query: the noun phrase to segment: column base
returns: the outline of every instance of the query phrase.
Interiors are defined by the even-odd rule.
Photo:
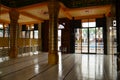
[[[48,64],[57,64],[58,62],[58,53],[57,52],[55,53],[49,53],[48,56]]]

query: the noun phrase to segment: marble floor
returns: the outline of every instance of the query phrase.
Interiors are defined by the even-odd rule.
[[[115,55],[106,55],[86,54],[64,54],[58,53],[59,57],[59,61],[58,64],[54,65],[51,65],[47,63],[47,53],[38,53],[38,54],[23,56],[19,57],[15,59],[11,59],[4,60],[0,62],[0,80],[120,80],[116,78],[119,77],[117,70],[116,57]]]

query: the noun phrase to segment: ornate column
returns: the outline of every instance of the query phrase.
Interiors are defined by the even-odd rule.
[[[41,36],[41,23],[39,23],[38,26],[38,43],[39,51],[41,51],[41,48],[42,44],[41,46],[42,41]]]
[[[48,6],[49,16],[49,47],[48,62],[50,64],[57,64],[58,62],[58,49],[57,51],[58,47],[58,21],[59,7],[60,7],[59,2],[58,0],[49,0]]]
[[[17,31],[18,27],[18,22],[19,16],[19,12],[17,12],[17,10],[13,8],[14,9],[11,9],[9,13],[10,19],[10,48],[9,57],[12,58],[16,58],[18,53],[17,42],[17,35],[18,37],[17,33],[18,29]]]

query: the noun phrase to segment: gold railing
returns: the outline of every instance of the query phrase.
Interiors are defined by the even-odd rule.
[[[29,48],[30,46],[37,46],[38,45],[38,39],[27,39],[27,38],[19,38],[17,42],[18,42],[17,45],[18,47],[24,47],[24,46],[28,46]],[[9,39],[8,38],[0,38],[0,47],[8,47],[9,46]],[[40,40],[40,39],[39,40]],[[40,41],[39,41],[40,42]],[[39,44],[40,44],[40,43]]]
[[[8,47],[9,45],[9,39],[7,38],[0,38],[0,47]]]

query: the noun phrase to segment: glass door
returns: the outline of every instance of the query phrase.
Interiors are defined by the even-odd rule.
[[[82,32],[82,29],[78,29],[80,28],[76,29],[75,30],[75,53],[81,53],[82,48],[81,50],[82,47],[81,45],[82,43],[82,34],[81,36]]]
[[[88,28],[82,28],[82,45],[81,43],[82,47],[82,51],[81,49],[82,53],[88,53]]]
[[[96,38],[95,34],[96,32],[95,28],[89,28],[89,52],[92,53],[96,53],[96,43],[95,36]]]
[[[76,29],[75,32],[75,53],[96,53],[100,54],[104,52],[104,48],[103,37],[103,28],[101,27],[91,27],[93,28],[88,28]]]
[[[103,28],[101,27],[97,27],[96,30],[96,48],[98,55],[100,52],[100,54],[104,52],[104,48],[103,37]]]
[[[96,27],[96,24],[95,19],[86,19],[82,20],[82,28],[79,28],[75,29],[75,52],[78,53],[103,53],[104,51],[103,35],[103,27]]]

